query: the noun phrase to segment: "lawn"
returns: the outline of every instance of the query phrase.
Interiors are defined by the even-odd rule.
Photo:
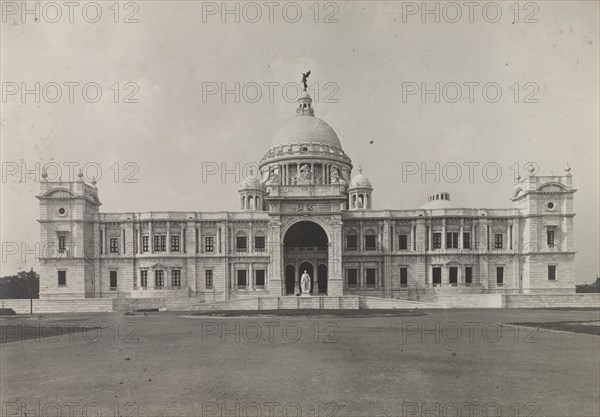
[[[2,335],[0,343],[2,415],[61,415],[218,416],[432,416],[477,415],[498,416],[600,416],[600,337],[577,329],[598,326],[599,310],[473,310],[284,312],[199,314],[171,312],[152,312],[124,315],[115,313],[4,317],[0,320]]]

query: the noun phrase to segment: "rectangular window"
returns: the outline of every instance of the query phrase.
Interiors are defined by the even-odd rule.
[[[117,288],[117,271],[110,271],[110,286],[111,290]]]
[[[142,236],[142,251],[144,252],[148,252],[149,250],[149,236]]]
[[[463,232],[463,248],[466,249],[470,249],[471,247],[471,243],[470,239],[471,237],[469,232],[465,232],[464,234]]]
[[[440,233],[433,233],[433,249],[440,249],[441,247],[442,234]]]
[[[172,270],[171,274],[172,276],[172,287],[180,287],[181,285],[181,270]]]
[[[265,281],[266,271],[261,269],[259,269],[255,271],[255,285],[258,286],[265,286]]]
[[[495,234],[494,243],[494,248],[497,249],[502,249],[503,245],[503,235],[501,234]]]
[[[473,268],[471,267],[465,267],[465,282],[466,286],[470,286],[472,283],[472,278],[473,276],[472,271],[473,273]]]
[[[548,265],[548,280],[550,280],[552,281],[556,280],[556,265]]]
[[[155,287],[160,287],[161,289],[164,285],[164,271],[162,270],[155,270]]]
[[[166,235],[160,235],[160,251],[164,252],[165,250],[166,252]]]
[[[117,253],[119,252],[118,245],[118,238],[111,237],[109,241],[109,249],[110,253]]]
[[[205,251],[208,252],[213,252],[214,250],[214,238],[212,237],[205,237]]]
[[[504,267],[497,267],[496,270],[496,282],[497,286],[503,286],[504,280]]]
[[[238,288],[245,288],[247,284],[247,271],[245,270],[237,270],[237,284]]]
[[[264,251],[266,247],[266,243],[265,238],[264,236],[255,236],[255,250],[259,252],[260,252]]]
[[[358,269],[348,269],[347,272],[347,278],[348,286],[357,286],[358,284]]]
[[[374,235],[366,235],[365,238],[365,249],[368,251],[375,251],[376,249],[376,236]]]
[[[58,238],[58,251],[60,252],[64,252],[66,249],[66,236],[64,235],[59,235]]]
[[[372,268],[368,268],[365,270],[366,274],[366,283],[368,287],[375,287],[376,285],[376,269]]]
[[[457,232],[447,232],[446,235],[446,248],[458,249],[458,241],[459,233]]]
[[[449,270],[449,281],[450,285],[455,286],[457,286],[458,282],[458,267],[450,267]]]
[[[61,286],[66,286],[66,272],[65,270],[61,270],[59,271],[58,272],[58,285]]]
[[[236,250],[239,252],[245,252],[247,249],[247,238],[244,236],[238,236],[236,239]]]
[[[358,239],[357,235],[347,235],[346,238],[346,242],[347,250],[350,251],[354,251],[358,250]]]
[[[547,229],[547,245],[550,246],[554,246],[555,242],[555,231],[552,229]]]
[[[441,280],[442,274],[441,267],[433,267],[432,270],[432,280],[433,286],[441,286]]]
[[[142,270],[141,269],[140,274],[141,287],[146,288],[148,285],[148,270]]]
[[[407,237],[409,237],[405,234],[400,234],[398,237],[398,249],[401,250],[407,250],[408,245],[408,241]]]
[[[205,285],[207,289],[211,289],[213,286],[213,270],[206,270],[205,273]]]
[[[408,285],[408,269],[405,267],[401,267],[400,270],[400,286],[403,287],[407,287]]]
[[[180,250],[180,236],[178,235],[172,235],[171,238],[171,251],[175,252],[179,252]]]

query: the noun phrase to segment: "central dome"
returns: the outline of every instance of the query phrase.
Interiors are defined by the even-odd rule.
[[[272,140],[271,147],[276,147],[298,143],[308,143],[312,142],[316,143],[323,144],[342,149],[341,143],[335,131],[324,121],[314,116],[308,115],[298,115],[286,123],[277,131]]]

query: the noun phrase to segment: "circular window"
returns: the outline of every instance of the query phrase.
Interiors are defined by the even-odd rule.
[[[553,210],[555,208],[555,204],[552,202],[548,202],[547,205],[548,210]]]
[[[63,216],[67,213],[66,212],[65,208],[61,208],[63,207],[59,208],[58,213],[59,215]]]
[[[307,147],[303,147],[302,150],[303,152],[307,152],[308,150],[308,148]]]

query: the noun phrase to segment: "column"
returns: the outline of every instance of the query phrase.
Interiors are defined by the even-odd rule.
[[[299,281],[298,270],[298,261],[295,261],[294,264],[294,275],[295,279],[294,288],[294,295],[298,294],[300,291]]]
[[[253,263],[250,263],[249,265],[249,269],[248,273],[249,275],[248,279],[249,281],[247,284],[247,288],[249,289],[251,288],[253,292],[255,290],[255,286],[254,271]]]
[[[470,248],[471,246],[471,250],[476,249],[476,241],[475,230],[474,221],[472,220],[470,237],[471,241],[470,244],[471,242]]]
[[[153,227],[153,223],[151,220],[149,223],[149,245],[150,253],[154,253],[154,242]]]
[[[250,223],[249,233],[247,246],[248,248],[248,252],[250,253],[254,253],[255,249],[254,247],[253,230],[253,223]]]
[[[142,223],[140,223],[138,229],[138,253],[141,254],[143,253],[143,238],[142,227]]]
[[[426,248],[430,251],[433,250],[433,242],[432,235],[433,237],[432,226],[432,222],[430,221],[427,222],[428,230],[428,248]]]
[[[171,224],[168,220],[167,223],[167,232],[166,241],[167,239],[166,245],[167,253],[171,253],[171,232],[170,228]],[[180,243],[181,245],[181,242]]]
[[[460,223],[459,240],[459,249],[463,249],[464,247],[464,236],[463,232],[464,228],[464,219],[461,219]]]
[[[446,237],[446,218],[443,218],[442,221],[442,234],[441,238],[442,242],[441,247],[442,245],[442,250],[444,250],[445,251],[447,246]]]

